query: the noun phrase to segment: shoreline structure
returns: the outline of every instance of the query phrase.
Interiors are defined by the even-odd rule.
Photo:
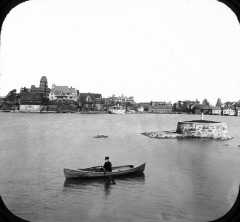
[[[212,139],[229,140],[233,138],[234,137],[230,136],[227,128],[227,124],[225,123],[212,121],[202,120],[191,120],[193,121],[188,121],[178,122],[176,131],[166,131],[148,132],[142,133],[142,134],[151,138],[164,139],[174,139],[193,138],[203,138]]]

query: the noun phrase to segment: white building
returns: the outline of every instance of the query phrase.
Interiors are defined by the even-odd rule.
[[[51,92],[49,94],[49,99],[50,101],[57,100],[64,100],[64,99],[77,101],[78,95],[78,91],[74,88],[66,86],[56,86],[54,83],[52,86]]]

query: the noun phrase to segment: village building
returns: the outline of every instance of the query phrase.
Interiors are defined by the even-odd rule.
[[[210,106],[200,104],[196,104],[192,106],[192,113],[197,114],[202,114],[200,113],[208,114],[212,114],[212,107]]]
[[[161,105],[159,104],[160,105],[149,106],[148,111],[148,112],[153,113],[162,113],[162,114],[166,113],[164,114],[168,113],[172,113],[172,104],[168,103],[166,103]]]
[[[95,98],[95,104],[93,106],[95,111],[96,110],[100,111],[103,110],[105,107],[106,99],[104,98]]]
[[[197,101],[184,100],[186,101],[179,101],[173,104],[173,112],[176,113],[192,113],[193,111],[193,106],[199,104]]]
[[[44,76],[42,76],[40,80],[40,84],[38,88],[34,85],[32,85],[30,89],[28,89],[24,87],[19,94],[20,99],[19,100],[19,111],[22,112],[41,112],[41,111],[43,108],[44,103],[46,103],[50,92],[50,88],[48,88],[48,82],[46,77]]]
[[[53,83],[52,88],[49,94],[49,99],[50,101],[59,100],[70,100],[77,101],[78,97],[78,93],[80,92],[74,88],[70,87],[70,88],[67,86],[57,86],[54,84]]]
[[[21,92],[20,95],[20,101],[19,110],[22,112],[40,112],[42,108],[43,104],[43,93],[41,92],[33,92],[29,91],[31,92]]]
[[[126,105],[131,104],[131,106],[135,105],[137,103],[134,101],[134,97],[132,96],[129,97],[125,96],[122,94],[121,96],[117,96],[113,95],[112,96],[107,98],[106,101],[106,105],[109,106],[117,106],[115,105],[123,106],[125,107]]]
[[[226,106],[222,108],[222,115],[227,115],[232,116],[236,115],[236,108],[232,106]]]
[[[40,84],[39,87],[37,87],[34,85],[32,85],[30,89],[30,93],[42,93],[43,95],[43,99],[47,99],[51,90],[52,89],[48,88],[48,82],[46,77],[44,76],[42,76],[40,80]]]
[[[212,113],[210,114],[215,115],[221,115],[222,111],[221,107],[217,106],[213,107],[211,107],[212,109]]]
[[[83,109],[90,109],[94,110],[95,108],[97,99],[102,99],[102,95],[97,93],[98,94],[94,93],[90,93],[90,92],[88,93],[79,93],[78,98],[79,106]],[[98,103],[99,107],[100,106],[102,105]]]

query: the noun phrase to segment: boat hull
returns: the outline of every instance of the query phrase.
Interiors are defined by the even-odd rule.
[[[126,112],[125,108],[124,108],[120,106],[115,107],[117,106],[113,107],[112,107],[108,110],[110,114],[125,114],[125,110]]]
[[[102,172],[100,172],[100,166],[96,167],[74,170],[64,168],[64,174],[66,179],[78,179],[85,178],[83,179],[90,178],[105,178],[107,177],[106,173]],[[145,163],[140,165],[134,166],[130,165],[115,167],[111,168],[114,170],[111,172],[107,172],[108,175],[112,177],[118,177],[130,175],[134,174],[141,173],[144,171],[145,167]]]
[[[110,112],[108,113],[113,114],[125,114],[125,110],[115,110],[113,109],[108,111]]]

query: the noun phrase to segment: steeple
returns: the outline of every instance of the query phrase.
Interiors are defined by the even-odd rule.
[[[48,85],[47,78],[44,76],[43,75],[40,81],[40,88],[46,88],[44,87],[48,88]]]

